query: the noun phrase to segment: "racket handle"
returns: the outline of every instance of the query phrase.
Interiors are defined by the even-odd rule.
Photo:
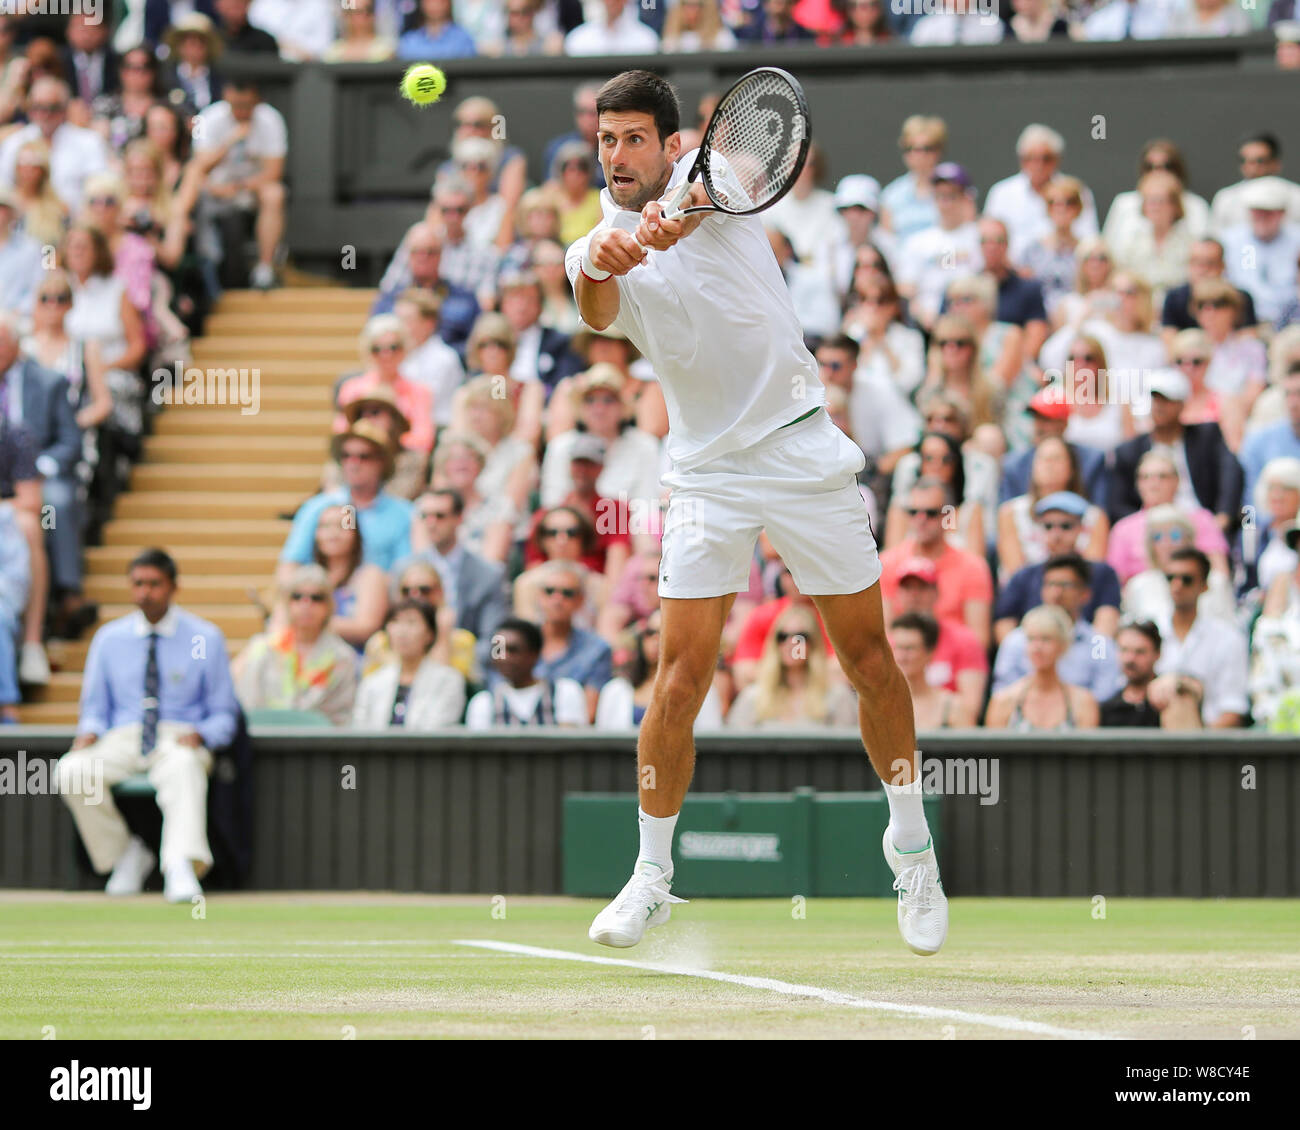
[[[669,220],[676,220],[681,214],[680,205],[692,188],[692,180],[688,177],[682,184],[663,214],[663,218]]]

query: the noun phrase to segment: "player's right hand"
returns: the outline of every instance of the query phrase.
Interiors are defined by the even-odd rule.
[[[621,229],[611,228],[595,234],[589,242],[588,250],[592,263],[598,268],[619,276],[624,275],[644,261],[647,253],[631,234]]]

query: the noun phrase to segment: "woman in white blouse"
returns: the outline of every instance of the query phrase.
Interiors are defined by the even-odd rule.
[[[892,281],[881,272],[870,275],[861,289],[858,303],[846,313],[843,323],[844,332],[859,343],[858,373],[888,377],[904,395],[910,395],[921,383],[925,375],[926,361],[924,339],[920,332],[902,323],[900,299]]]
[[[385,628],[394,659],[363,679],[358,689],[352,716],[352,728],[377,729],[401,727],[409,731],[429,731],[456,725],[461,721],[466,701],[465,681],[458,671],[436,662],[430,655],[438,639],[437,613],[433,606],[413,599],[399,601],[388,613]]]

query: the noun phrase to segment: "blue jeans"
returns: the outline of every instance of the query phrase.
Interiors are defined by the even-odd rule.
[[[11,612],[0,606],[0,706],[15,704],[21,701],[17,679],[17,656],[18,622]]]

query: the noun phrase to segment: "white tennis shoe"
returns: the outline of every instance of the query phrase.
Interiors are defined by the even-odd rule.
[[[589,937],[592,941],[612,947],[625,948],[639,944],[646,930],[666,923],[670,917],[672,904],[682,904],[687,901],[671,894],[670,889],[673,870],[645,860],[639,861],[632,877],[620,892],[595,918],[589,930]]]
[[[897,912],[898,926],[904,941],[913,952],[925,956],[936,954],[945,941],[948,927],[948,906],[939,875],[939,870],[931,839],[920,851],[903,852],[896,848],[891,838],[891,829],[887,826],[883,840],[883,849],[886,860],[896,877],[892,888],[899,892]]]
[[[145,881],[152,872],[157,862],[155,855],[141,839],[133,836],[130,840],[127,847],[115,864],[105,888],[107,894],[113,896],[128,896],[142,893]]]

